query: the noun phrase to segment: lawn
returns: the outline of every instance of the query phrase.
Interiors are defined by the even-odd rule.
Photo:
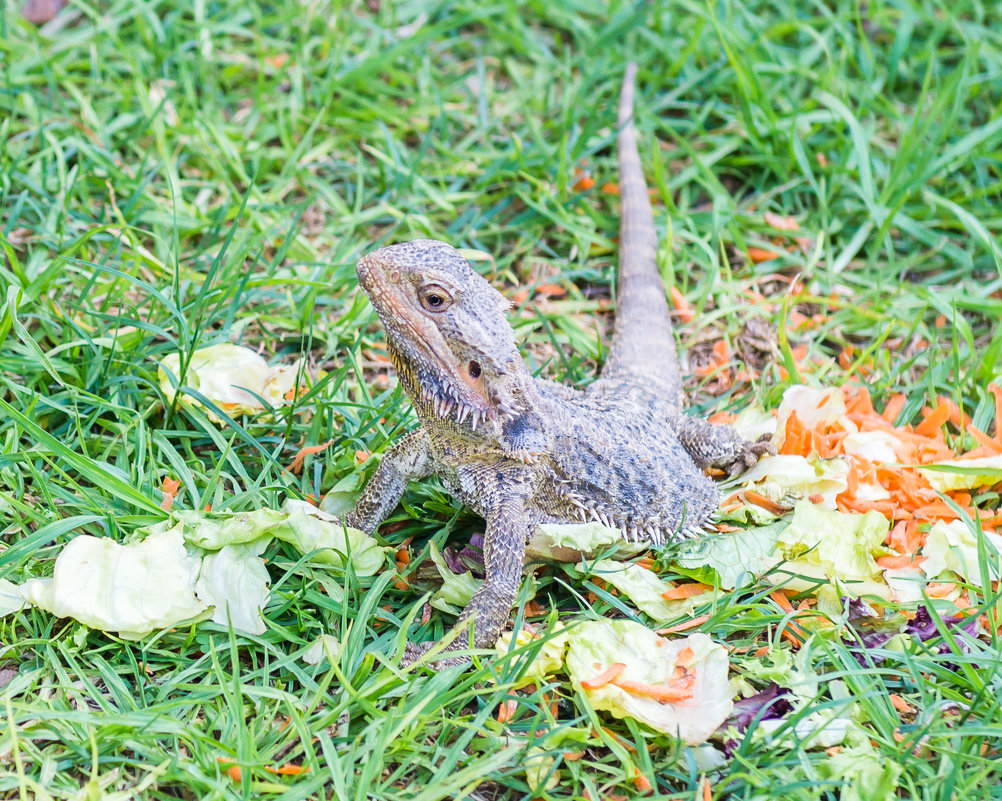
[[[995,3],[882,0],[871,2],[403,2],[73,2],[39,29],[5,0],[0,17],[0,579],[15,584],[51,575],[56,555],[80,534],[125,541],[172,510],[278,510],[287,500],[355,493],[388,445],[416,422],[388,364],[382,332],[355,278],[354,261],[378,245],[425,236],[453,242],[515,305],[510,317],[533,370],[581,387],[597,374],[611,322],[617,227],[614,103],[626,61],[640,62],[638,128],[661,241],[661,268],[672,293],[690,407],[697,414],[778,407],[788,387],[802,383],[859,402],[861,386],[897,430],[923,426],[957,454],[1002,441],[992,385],[1002,383],[1002,10]],[[378,536],[387,554],[375,574],[325,564],[277,540],[264,553],[272,587],[262,635],[207,621],[165,627],[132,641],[32,607],[0,617],[0,797],[23,799],[445,799],[573,798],[1002,799],[1002,605],[994,550],[982,539],[978,570],[914,604],[821,605],[812,589],[780,593],[762,577],[725,588],[706,570],[683,570],[671,546],[650,562],[663,582],[707,581],[716,588],[680,619],[727,648],[735,694],[775,690],[784,698],[697,747],[600,710],[562,672],[511,693],[543,641],[499,657],[481,654],[469,669],[399,669],[403,639],[440,637],[454,618],[426,603],[439,584],[431,547],[456,554],[482,526],[432,479],[413,486]],[[180,401],[157,374],[163,358],[226,342],[252,347],[273,364],[302,361],[313,382],[274,413],[218,415]],[[658,627],[582,562],[540,565],[512,616],[550,632],[555,621],[627,619]],[[1000,472],[974,489],[936,496],[963,521],[969,508],[998,522]],[[340,655],[309,665],[302,653],[325,632],[340,639]],[[294,473],[286,469],[301,448],[331,442]],[[837,717],[846,739],[819,743],[818,730]],[[788,439],[809,449],[819,441],[787,426]]]

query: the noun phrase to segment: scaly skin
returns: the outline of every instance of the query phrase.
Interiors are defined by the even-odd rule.
[[[437,472],[449,490],[485,518],[485,580],[456,625],[473,627],[473,645],[491,648],[508,620],[521,578],[527,540],[537,524],[596,520],[621,529],[626,538],[660,544],[670,539],[697,534],[718,506],[718,492],[703,470],[714,464],[735,473],[753,464],[769,446],[744,442],[732,427],[714,425],[682,413],[681,379],[664,287],[656,265],[656,236],[632,121],[635,65],[629,67],[624,80],[619,109],[619,150],[622,209],[620,265],[617,288],[617,320],[609,355],[600,378],[581,393],[532,377],[525,366],[505,316],[510,304],[448,244],[426,239],[385,247],[363,257],[357,265],[359,279],[386,329],[389,353],[423,427],[389,449],[347,522],[370,533],[398,503],[407,482]],[[427,649],[427,645],[408,647],[408,661]],[[447,650],[463,648],[469,641],[461,635]]]

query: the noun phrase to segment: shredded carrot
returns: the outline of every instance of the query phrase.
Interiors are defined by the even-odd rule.
[[[290,763],[274,768],[267,765],[265,769],[272,774],[283,775],[298,775],[310,772],[310,767],[297,765]]]
[[[582,681],[581,685],[584,689],[595,690],[611,682],[615,679],[625,670],[626,666],[624,663],[614,663],[605,670],[593,677]]]
[[[692,322],[695,316],[695,312],[678,287],[674,286],[669,290],[669,294],[672,305],[678,313],[679,319],[686,323]]]
[[[945,403],[939,403],[936,408],[925,414],[923,420],[915,429],[915,433],[921,436],[926,436],[931,437],[937,433],[944,423],[948,421],[951,411],[949,405]]]
[[[553,297],[562,297],[567,294],[567,290],[562,286],[552,283],[544,283],[537,286],[535,292],[539,295],[543,295]]]
[[[945,396],[938,396],[938,402],[948,404],[950,411],[948,421],[959,430],[964,430],[969,422],[969,418],[964,413],[957,403]]]
[[[995,401],[995,438],[1002,445],[1002,387],[990,382],[988,389],[994,397]]]
[[[680,600],[689,598],[713,589],[709,586],[701,583],[693,583],[676,586],[662,593],[662,597],[667,601]]]
[[[748,502],[765,509],[777,515],[783,514],[787,509],[780,504],[757,492],[750,490],[745,490],[744,497]]]
[[[517,711],[518,703],[516,699],[512,698],[499,703],[496,715],[496,720],[500,723],[505,723],[513,719]]]
[[[711,792],[711,785],[708,777],[704,776],[702,780],[702,801],[711,801],[712,797]]]
[[[601,188],[601,192],[605,194],[614,195],[618,196],[620,193],[620,188],[618,183],[608,182],[603,184]]]
[[[650,793],[653,789],[653,786],[648,778],[641,772],[639,768],[634,767],[634,771],[633,782],[637,791],[642,794]]]
[[[924,561],[924,557],[918,557],[911,554],[905,554],[903,555],[897,555],[880,557],[875,560],[877,565],[883,569],[894,569],[906,567],[917,567]]]
[[[904,394],[899,393],[894,395],[890,398],[881,415],[882,418],[889,423],[893,424],[905,404],[907,399]]]
[[[931,598],[943,598],[954,592],[957,588],[957,584],[948,582],[944,583],[931,583],[926,586],[926,591]]]
[[[690,665],[695,656],[693,649],[687,646],[679,651],[676,658],[676,666],[684,668]]]
[[[171,510],[181,484],[180,480],[172,479],[168,477],[164,477],[162,485],[162,492],[164,496],[159,507],[166,512]]]
[[[748,247],[748,255],[753,264],[756,264],[773,259],[778,258],[779,254],[773,251],[756,247]]]
[[[710,620],[710,614],[703,614],[687,621],[676,625],[658,630],[657,633],[662,634],[675,633],[694,628]]]
[[[973,425],[969,425],[966,430],[982,447],[983,451],[978,456],[997,455],[1002,454],[1002,445]],[[976,458],[972,452],[960,457],[963,458]]]
[[[795,611],[786,593],[778,589],[770,593],[769,597],[776,602],[785,613],[791,613]]]
[[[695,680],[695,676],[687,676],[682,679],[670,684],[656,685],[624,679],[618,679],[610,682],[615,686],[631,694],[645,696],[663,703],[683,700],[692,697]]]
[[[585,755],[586,751],[582,751],[572,752],[569,751],[562,754],[564,761],[568,762],[572,762],[581,759]]]
[[[335,440],[330,440],[325,443],[319,445],[303,447],[297,452],[292,461],[286,469],[289,472],[296,474],[300,473],[303,469],[305,457],[322,452],[333,444]]]
[[[893,706],[898,712],[909,713],[913,711],[911,705],[899,695],[891,692],[888,697]]]

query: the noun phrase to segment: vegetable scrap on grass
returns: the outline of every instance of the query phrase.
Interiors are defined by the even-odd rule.
[[[998,614],[989,601],[1002,575],[1002,523],[997,485],[1002,484],[1002,389],[992,383],[995,434],[978,429],[951,399],[939,398],[915,426],[895,424],[907,399],[896,395],[878,412],[863,385],[824,390],[791,386],[773,415],[751,408],[730,421],[750,435],[771,429],[778,453],[761,461],[723,501],[719,533],[648,558],[616,531],[596,523],[541,526],[529,546],[530,557],[581,567],[594,585],[633,604],[653,625],[629,619],[556,620],[547,628],[527,624],[498,642],[498,655],[532,654],[496,715],[499,723],[510,726],[520,718],[519,692],[539,692],[565,676],[570,688],[591,709],[639,722],[701,749],[699,758],[712,767],[731,751],[757,715],[756,737],[780,731],[786,717],[799,716],[792,732],[805,747],[825,748],[855,768],[878,769],[864,728],[846,711],[804,710],[817,694],[819,678],[800,655],[813,636],[858,638],[851,625],[862,618],[882,622],[880,646],[898,634],[924,639],[936,634],[929,611],[972,636],[999,628]],[[51,577],[0,583],[0,613],[10,614],[29,604],[131,640],[188,621],[210,620],[253,635],[265,631],[270,579],[262,556],[273,539],[284,540],[315,564],[370,576],[384,569],[389,550],[364,533],[342,527],[338,515],[292,499],[279,511],[264,509],[242,512],[170,511],[180,483],[165,478],[162,507],[171,513],[163,523],[137,530],[126,544],[81,534],[60,552]],[[298,368],[268,368],[262,358],[229,345],[197,351],[188,368],[202,399],[178,398],[212,414],[203,400],[230,414],[264,409],[260,397],[278,403],[299,395]],[[736,587],[759,589],[777,608],[776,634],[788,648],[765,644],[750,653],[733,652],[704,633],[687,633],[711,620],[712,613],[696,614]],[[476,549],[442,553],[431,543],[429,556],[441,582],[429,605],[454,616],[480,587]],[[528,749],[525,780],[537,791],[560,781],[555,752],[568,761],[596,741],[592,727],[563,725]],[[322,635],[298,656],[309,665],[336,659],[341,646],[335,635]],[[405,543],[394,551],[398,589],[409,589],[410,552]],[[657,573],[670,565],[695,579],[666,582]],[[327,444],[300,450],[289,469],[301,469],[304,456],[321,451]],[[304,772],[298,765],[264,768],[285,776]],[[912,709],[900,696],[888,700],[899,712]],[[879,780],[893,784],[893,770],[880,766]],[[240,779],[240,766],[225,759],[230,777]],[[551,695],[550,715],[556,721],[560,709]],[[640,791],[648,780],[639,771],[634,781]],[[548,611],[533,601],[536,616]]]

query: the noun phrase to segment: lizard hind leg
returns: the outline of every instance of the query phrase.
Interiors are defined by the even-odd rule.
[[[723,469],[729,478],[734,477],[754,466],[762,456],[775,453],[775,449],[770,442],[764,441],[750,442],[745,440],[735,428],[726,424],[714,424],[697,417],[682,415],[679,426],[679,438],[684,448],[701,469],[716,467]]]

